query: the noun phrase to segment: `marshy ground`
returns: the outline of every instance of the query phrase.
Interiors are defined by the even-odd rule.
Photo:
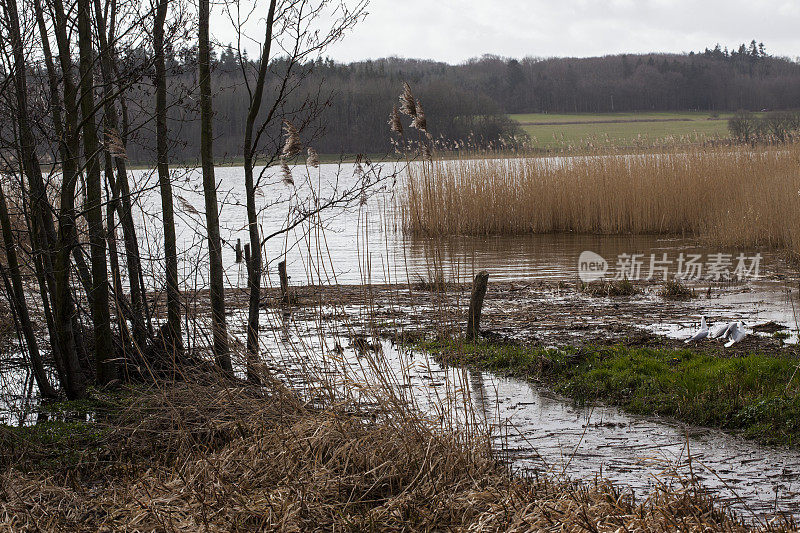
[[[172,384],[161,390],[133,390],[102,400],[107,414],[94,424],[99,435],[72,433],[70,437],[34,440],[26,433],[3,429],[0,435],[5,449],[0,498],[0,530],[35,530],[86,531],[133,529],[147,531],[236,531],[267,530],[290,531],[432,531],[544,530],[581,531],[650,530],[745,531],[749,528],[717,507],[692,484],[662,489],[643,500],[605,483],[583,484],[514,477],[481,446],[452,434],[437,433],[424,423],[387,407],[363,413],[343,405],[316,408],[302,402],[277,383],[260,390],[207,379],[206,385]],[[73,454],[68,470],[61,461],[68,454]]]
[[[482,321],[485,339],[468,345],[462,341],[470,284],[434,282],[390,285],[292,286],[293,305],[282,305],[277,290],[266,292],[264,329],[270,373],[281,378],[260,391],[240,382],[221,382],[203,373],[162,389],[132,388],[116,394],[96,390],[87,405],[62,404],[46,408],[39,425],[2,431],[4,469],[0,516],[10,531],[35,524],[46,529],[79,530],[114,529],[124,524],[146,530],[356,529],[387,530],[449,528],[459,530],[563,528],[569,530],[747,529],[721,509],[733,509],[756,527],[783,515],[799,498],[800,455],[792,448],[768,448],[699,427],[715,426],[763,442],[797,444],[797,349],[770,334],[752,335],[729,350],[712,341],[688,348],[681,339],[661,334],[654,325],[683,325],[686,332],[694,328],[704,303],[719,309],[721,294],[747,292],[746,286],[716,287],[710,298],[700,290],[690,299],[665,298],[660,284],[641,284],[624,296],[597,295],[576,281],[490,281]],[[398,357],[385,368],[404,366],[403,345],[413,366],[407,385],[440,395],[427,405],[467,390],[490,432],[488,441],[440,427],[424,410],[420,415],[408,404],[375,396],[369,381],[340,371]],[[230,315],[244,312],[245,291],[230,291]],[[516,376],[537,383],[536,389],[491,374]],[[360,384],[355,396],[338,387],[349,378]],[[670,418],[689,423],[692,445]],[[207,309],[202,291],[195,294],[196,310]],[[583,403],[572,406],[561,394]],[[602,404],[618,405],[632,416]],[[740,495],[724,493],[731,485]]]

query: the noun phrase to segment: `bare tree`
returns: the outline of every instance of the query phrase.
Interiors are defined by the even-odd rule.
[[[226,372],[232,372],[232,365],[229,352],[225,311],[224,275],[222,263],[222,253],[219,223],[219,217],[214,166],[212,121],[213,117],[211,85],[209,26],[209,0],[199,0],[199,12],[198,61],[201,121],[201,156],[207,230],[210,277],[210,292],[213,340],[213,352],[218,365]]]
[[[153,38],[155,71],[154,82],[156,89],[156,116],[157,162],[161,200],[164,237],[167,307],[167,335],[165,339],[165,348],[170,348],[174,351],[182,352],[181,319],[180,296],[178,282],[177,252],[172,187],[169,170],[167,115],[166,73],[164,51],[164,27],[168,9],[168,0],[157,0],[154,21]]]
[[[0,226],[2,230],[6,259],[11,280],[10,295],[14,305],[27,346],[33,372],[41,396],[45,398],[53,398],[57,396],[57,392],[52,386],[46,373],[38,345],[38,340],[34,332],[28,309],[18,260],[6,200],[0,182]]]
[[[115,48],[116,26],[114,18],[117,10],[116,1],[112,0],[108,15],[111,19],[110,24],[106,23],[106,15],[99,0],[94,0],[94,18],[96,25],[99,47],[100,70],[103,80],[102,107],[104,112],[104,131],[107,144],[115,145],[115,153],[109,154],[115,168],[105,174],[111,182],[115,205],[119,209],[127,262],[128,280],[130,287],[131,310],[130,315],[133,326],[134,338],[141,342],[148,337],[150,330],[146,307],[147,303],[141,282],[141,261],[139,251],[139,245],[133,220],[131,195],[125,158],[125,137],[120,134],[119,120],[116,107],[117,93],[114,81],[116,57]],[[116,169],[116,179],[111,175]]]
[[[257,1],[245,15],[240,2],[233,4],[235,10],[229,10],[229,15],[238,32],[238,58],[244,84],[248,92],[249,103],[244,132],[243,152],[247,218],[251,254],[247,266],[249,296],[247,334],[248,376],[251,380],[257,379],[252,364],[258,357],[259,314],[263,268],[262,242],[258,225],[258,210],[256,204],[256,191],[259,185],[254,176],[254,168],[260,155],[266,163],[265,169],[280,159],[284,167],[287,160],[296,156],[300,149],[299,131],[291,121],[301,122],[301,127],[310,123],[324,105],[319,99],[304,102],[298,107],[290,107],[290,95],[301,85],[306,73],[302,71],[307,60],[318,56],[332,43],[339,39],[363,16],[366,2],[360,2],[352,9],[345,4],[325,0],[270,0],[264,25],[265,32],[256,64],[254,84],[250,81],[252,65],[246,60],[241,48],[244,32],[244,26],[258,6]],[[265,133],[282,123],[286,123],[287,137],[286,143],[264,142]],[[314,27],[322,16],[337,13],[326,32]],[[285,56],[281,57],[280,66],[271,70],[273,43]],[[265,115],[256,128],[258,118],[263,109],[265,88],[269,80],[271,89]]]
[[[90,20],[91,6],[89,0],[78,0],[78,22],[80,82],[81,91],[82,133],[86,166],[86,180],[87,200],[86,213],[91,251],[92,279],[92,293],[91,310],[94,333],[94,353],[96,368],[96,378],[99,384],[106,384],[116,378],[116,369],[110,325],[108,271],[106,255],[106,241],[102,213],[102,192],[100,166],[98,158],[99,148],[95,118],[95,105],[92,69],[94,60],[93,55],[91,24]]]
[[[27,94],[26,66],[16,0],[5,0],[3,5],[13,53],[15,68],[14,78],[15,82],[16,110],[19,132],[19,147],[24,171],[30,187],[33,230],[31,237],[42,258],[45,281],[53,300],[54,332],[57,337],[50,344],[55,346],[54,357],[62,384],[69,398],[80,398],[85,395],[86,379],[80,364],[73,329],[74,316],[68,281],[68,272],[61,272],[54,267],[53,254],[56,239],[51,210],[36,151],[36,141],[29,123]],[[64,246],[57,250],[59,255],[69,255],[69,248]],[[67,68],[64,75],[65,91],[68,84],[66,80],[71,69]],[[69,57],[62,59],[62,67],[69,64]],[[64,29],[64,44],[68,48]],[[63,8],[60,12],[63,17]]]

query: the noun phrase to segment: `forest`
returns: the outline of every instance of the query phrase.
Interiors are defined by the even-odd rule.
[[[430,60],[386,58],[344,64],[322,57],[295,63],[293,77],[303,80],[303,87],[285,96],[295,107],[312,97],[318,107],[309,125],[317,151],[328,154],[385,153],[393,150],[385,125],[398,86],[407,80],[426,105],[425,111],[436,125],[437,136],[451,141],[473,137],[475,144],[486,144],[499,138],[520,138],[524,132],[505,115],[517,113],[593,113],[649,111],[706,111],[711,112],[796,109],[800,83],[800,64],[791,59],[769,55],[763,45],[752,42],[729,51],[718,46],[689,54],[628,54],[588,58],[547,58],[527,57],[519,60],[488,55],[455,65]],[[247,116],[246,87],[242,80],[240,61],[255,73],[257,61],[230,45],[211,46],[212,91],[217,104],[213,117],[217,141],[214,146],[216,157],[235,161],[244,143],[240,126]],[[200,123],[196,97],[197,50],[194,43],[177,41],[165,50],[168,108],[168,126],[171,151],[176,161],[196,162]],[[120,63],[143,76],[127,94],[133,127],[127,147],[130,160],[140,164],[151,163],[156,138],[145,111],[154,91],[147,78],[152,74],[148,49],[143,45],[120,51]],[[31,84],[47,85],[44,65],[31,65]],[[270,71],[284,70],[286,57],[271,59]],[[264,91],[279,91],[268,83]]]
[[[407,80],[426,105],[425,111],[436,125],[436,134],[450,140],[474,137],[477,144],[523,135],[521,129],[504,115],[512,113],[593,113],[647,111],[751,111],[792,109],[798,105],[796,96],[800,90],[800,65],[792,59],[770,56],[762,45],[752,42],[731,51],[718,47],[688,54],[632,54],[587,58],[525,58],[520,60],[487,55],[456,65],[427,60],[388,58],[343,64],[322,57],[302,65],[309,87],[321,88],[325,101],[316,126],[315,141],[318,151],[329,154],[385,153],[393,149],[385,126],[388,110],[396,99],[396,87]],[[221,138],[215,147],[218,157],[234,157],[241,144],[241,133],[237,127],[246,114],[241,84],[237,80],[238,51],[229,45],[217,47],[212,82],[218,104],[214,121]],[[189,161],[197,151],[197,111],[176,104],[170,116],[170,131],[180,131],[175,154]],[[191,86],[195,70],[192,49],[167,61],[176,82],[182,86]],[[130,148],[132,160],[146,163],[148,137],[145,133]]]

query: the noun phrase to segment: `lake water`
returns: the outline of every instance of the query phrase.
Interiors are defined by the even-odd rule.
[[[486,269],[493,280],[578,280],[578,259],[583,251],[593,251],[606,259],[612,272],[621,256],[640,256],[642,278],[648,274],[651,261],[670,260],[670,274],[677,272],[679,255],[697,254],[706,265],[718,254],[727,254],[732,271],[740,254],[749,259],[761,253],[759,277],[743,283],[703,280],[696,283],[700,291],[712,285],[717,298],[688,303],[698,314],[755,322],[772,320],[797,330],[796,299],[798,277],[780,253],[751,249],[720,249],[704,247],[694,240],[652,235],[612,236],[557,234],[487,237],[453,237],[446,239],[407,239],[397,227],[395,214],[397,189],[391,185],[403,179],[403,165],[388,163],[364,167],[378,184],[363,206],[356,197],[350,204],[324,211],[320,216],[266,242],[267,284],[277,286],[277,263],[285,259],[292,284],[414,283],[441,274],[449,281],[469,281],[477,270]],[[258,219],[263,236],[285,227],[297,205],[308,205],[315,198],[330,198],[334,190],[346,190],[357,181],[353,164],[328,164],[310,170],[303,166],[292,167],[298,188],[284,186],[278,177],[267,172],[258,199],[261,210]],[[177,170],[176,212],[182,282],[186,286],[203,288],[208,285],[201,178],[199,169]],[[248,242],[242,167],[220,167],[216,169],[223,241],[223,258],[228,286],[246,287],[246,273],[243,263],[235,263],[235,244]],[[137,213],[145,261],[156,277],[161,278],[160,200],[155,174],[139,170],[132,174],[139,190],[144,191],[136,200],[142,211]],[[657,332],[680,336],[687,332],[661,324]],[[663,273],[655,269],[656,279]]]

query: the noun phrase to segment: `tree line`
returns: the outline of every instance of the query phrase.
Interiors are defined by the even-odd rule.
[[[800,63],[768,54],[763,44],[752,42],[729,51],[719,45],[694,54],[627,54],[590,58],[525,58],[520,60],[487,55],[456,65],[433,61],[395,58],[362,61],[344,64],[318,57],[297,69],[322,106],[313,127],[318,151],[332,154],[383,153],[393,148],[385,128],[387,108],[395,101],[397,85],[408,80],[426,104],[426,111],[442,139],[451,142],[472,137],[477,144],[524,135],[517,125],[506,116],[510,113],[561,113],[701,110],[712,112],[747,110],[752,111],[794,109],[800,106]],[[237,74],[239,61],[256,62],[228,44],[212,50],[212,90],[218,103],[213,120],[220,139],[215,148],[216,157],[235,157],[240,151],[244,137],[236,125],[245,120],[246,108],[245,88]],[[197,152],[198,110],[183,104],[195,81],[196,50],[191,45],[167,58],[176,97],[170,104],[169,128],[177,142],[175,156],[190,161]],[[146,163],[153,137],[143,131],[130,148],[132,159]],[[295,106],[309,97],[309,92],[298,92],[289,97]],[[277,57],[270,68],[279,69],[283,58]],[[277,87],[266,86],[265,91],[277,91]]]
[[[800,132],[800,112],[794,111],[773,111],[760,115],[747,111],[740,111],[728,120],[728,129],[733,140],[744,144],[755,143],[782,143],[791,142],[797,139]]]

